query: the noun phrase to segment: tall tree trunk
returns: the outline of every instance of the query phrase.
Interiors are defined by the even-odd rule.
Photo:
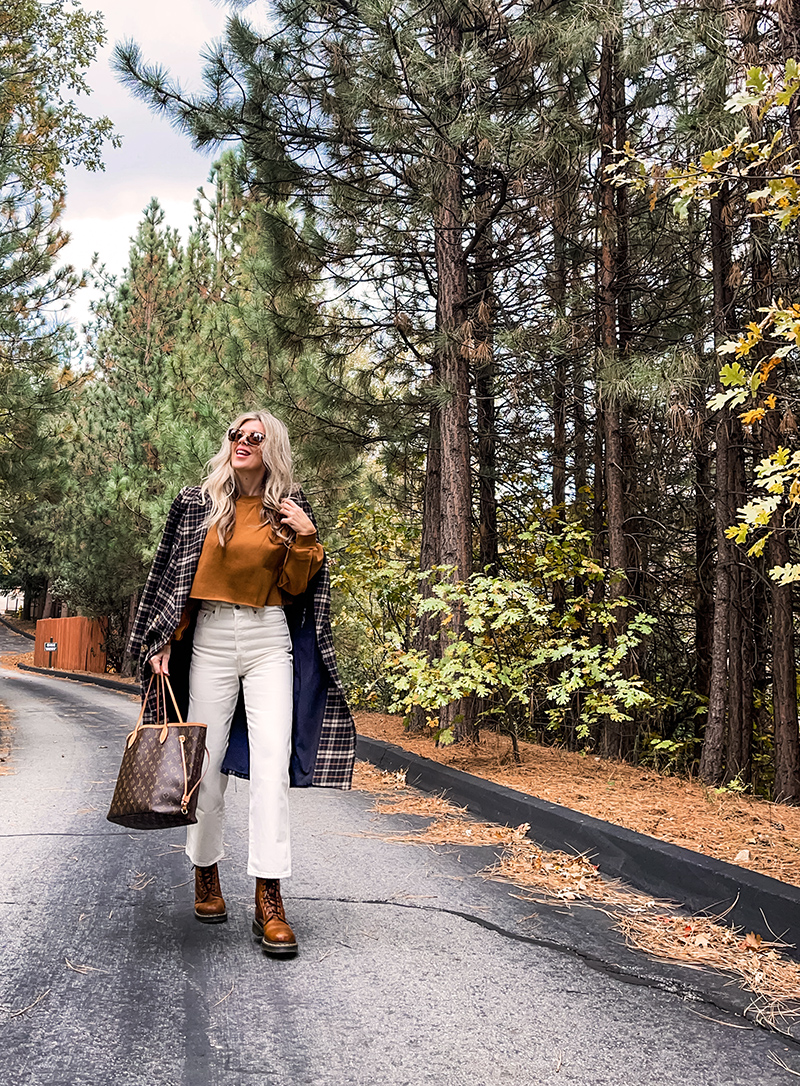
[[[434,223],[437,284],[436,327],[439,341],[440,381],[447,396],[440,413],[441,471],[440,543],[442,564],[453,567],[456,579],[467,580],[472,568],[472,526],[469,417],[469,348],[465,340],[468,294],[467,264],[463,244],[464,210],[461,157],[457,146],[445,136],[438,141]],[[460,100],[460,68],[454,60],[463,39],[456,17],[443,7],[437,11],[436,50],[441,62],[448,65],[454,73],[454,80],[446,92],[450,102],[452,121],[457,119]],[[454,701],[441,714],[442,727],[452,727],[457,740],[472,733],[472,723],[465,718],[465,706]],[[463,616],[457,608],[450,628],[455,636],[463,631]]]
[[[690,218],[695,238],[691,258],[694,287],[691,297],[694,349],[698,365],[700,380],[693,392],[691,402],[694,425],[692,433],[692,446],[694,465],[695,566],[694,575],[695,644],[694,688],[700,697],[707,699],[710,690],[714,608],[714,553],[715,537],[711,469],[712,463],[708,429],[707,388],[704,359],[706,354],[707,320],[703,283],[705,268],[704,232],[700,231],[693,209]]]
[[[618,291],[625,283],[618,264],[620,234],[616,189],[609,179],[605,169],[613,163],[617,126],[615,117],[619,100],[619,86],[615,73],[616,38],[608,32],[602,39],[599,90],[600,168],[599,190],[600,202],[600,327],[604,365],[613,372],[620,346],[618,320]],[[631,594],[627,576],[630,556],[627,534],[626,482],[625,475],[626,454],[623,435],[623,406],[613,387],[604,397],[603,410],[605,449],[605,484],[609,566],[618,572],[610,587],[609,598],[613,602]],[[622,725],[626,722],[608,720],[605,725],[601,744],[604,754],[624,758],[633,748],[631,729]],[[613,637],[621,635],[627,627],[627,607],[618,605],[614,613]],[[633,663],[629,656],[624,663],[625,672],[632,675]],[[626,343],[629,330],[629,312],[624,311]],[[623,251],[626,243],[623,232]]]
[[[703,697],[708,698],[710,692],[714,610],[713,580],[714,518],[710,497],[711,491],[711,459],[705,425],[705,395],[702,391],[695,399],[695,408],[702,421],[695,439],[694,453],[695,469],[694,500],[695,520],[695,690]]]
[[[498,567],[498,535],[496,485],[497,469],[497,452],[494,345],[493,326],[495,307],[493,288],[493,239],[490,219],[492,192],[486,171],[481,168],[476,189],[476,206],[475,225],[477,240],[474,250],[474,314],[473,323],[477,440],[479,566],[481,570],[496,574]]]
[[[699,768],[699,776],[709,784],[720,784],[724,770],[724,755],[727,736],[729,634],[731,626],[732,587],[731,582],[731,544],[725,533],[730,523],[726,490],[728,474],[729,440],[729,415],[727,409],[719,413],[715,432],[717,489],[715,507],[715,518],[717,542],[717,562],[715,578],[715,598],[714,627],[708,712]]]
[[[569,227],[568,196],[569,179],[560,162],[555,162],[551,171],[553,207],[553,263],[551,279],[551,303],[554,315],[553,327],[556,353],[554,372],[552,402],[553,418],[552,483],[551,495],[553,508],[561,519],[565,519],[567,463],[567,384],[568,364],[567,349],[569,340],[568,329],[567,297],[569,281],[566,253],[566,240]],[[553,583],[553,604],[557,613],[563,613],[566,602],[566,585],[562,579]]]
[[[708,712],[699,769],[701,778],[711,784],[719,784],[723,778],[725,749],[727,736],[728,690],[728,659],[732,598],[731,572],[733,563],[732,545],[726,534],[730,522],[727,490],[729,471],[730,425],[729,413],[727,409],[718,413],[715,429],[716,465],[715,521],[717,545],[713,639]],[[727,186],[723,183],[718,194],[711,201],[710,212],[713,300],[713,320],[715,341],[719,343],[728,338],[732,322],[732,300],[730,286],[731,241],[727,208]]]
[[[427,450],[424,481],[422,527],[420,550],[420,571],[427,571],[440,564],[441,546],[440,538],[441,520],[441,467],[440,408],[435,404],[429,411]],[[428,656],[438,655],[441,647],[435,636],[437,632],[437,621],[433,613],[426,611],[419,615],[414,648]],[[427,716],[420,706],[413,706],[408,723],[411,732],[424,732],[427,728]],[[424,599],[430,596],[432,590],[429,578],[421,581],[421,594]],[[434,386],[438,383],[438,358],[434,354],[431,382]]]
[[[575,506],[575,512],[579,520],[586,522],[588,510],[587,490],[589,482],[587,443],[588,424],[586,408],[586,391],[583,367],[584,363],[578,351],[574,350],[572,354],[572,406],[573,427]]]
[[[52,595],[52,589],[50,580],[48,578],[41,618],[45,619],[53,617],[55,608],[57,606]]]
[[[731,597],[728,638],[728,723],[724,778],[726,782],[738,777],[744,782],[749,781],[752,732],[752,652],[748,650],[752,643],[752,605],[750,571],[744,554],[728,540],[730,561],[730,585]],[[745,503],[745,473],[743,451],[744,437],[739,419],[731,417],[729,421],[729,436],[727,474],[727,498],[725,505],[729,521],[735,510]]]
[[[784,60],[794,59],[800,61],[800,0],[775,0],[775,9],[778,19],[782,53]],[[795,155],[800,144],[800,102],[796,93],[788,105],[790,130],[793,144],[795,145]]]
[[[420,571],[427,571],[440,564],[441,546],[440,538],[441,526],[441,466],[440,411],[438,404],[433,404],[429,410],[426,460],[422,501],[422,527],[420,547]],[[438,632],[436,617],[430,612],[424,611],[419,616],[414,641],[415,650],[429,657],[439,655],[441,646],[435,636]],[[409,729],[413,732],[424,732],[427,728],[427,715],[420,706],[413,706],[408,721]],[[436,387],[439,379],[438,355],[434,354],[432,358],[431,386]],[[421,581],[420,592],[423,598],[428,598],[432,591],[429,578]]]
[[[617,282],[615,190],[605,171],[613,162],[615,130],[614,123],[614,39],[607,33],[602,40],[599,95],[601,152],[600,161],[600,317],[601,343],[606,367],[612,368],[618,349],[616,286]],[[605,447],[605,479],[609,561],[613,570],[627,569],[627,546],[625,538],[625,520],[621,408],[613,394],[604,398],[603,411]],[[622,582],[617,580],[611,590],[611,598],[625,594]],[[616,627],[619,633],[625,628],[625,616],[618,612]]]

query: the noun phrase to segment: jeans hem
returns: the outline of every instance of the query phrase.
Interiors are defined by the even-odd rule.
[[[191,864],[195,867],[209,867],[219,863],[219,862],[226,857],[224,853],[220,854],[217,858],[212,860],[207,863],[198,863],[190,857],[187,850],[186,854]]]

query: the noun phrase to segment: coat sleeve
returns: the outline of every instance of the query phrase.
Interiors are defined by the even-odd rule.
[[[183,491],[181,491],[173,502],[168,515],[164,531],[153,561],[142,595],[128,645],[128,652],[135,657],[139,656],[147,631],[154,602],[175,541],[178,528],[184,513]]]

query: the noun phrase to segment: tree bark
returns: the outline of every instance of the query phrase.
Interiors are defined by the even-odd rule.
[[[745,555],[731,541],[727,540],[729,560],[730,602],[728,649],[728,721],[724,776],[726,782],[738,778],[744,783],[749,782],[752,733],[752,612],[751,578]],[[743,451],[743,432],[738,418],[730,417],[729,423],[726,512],[730,524],[733,513],[745,503],[745,473]]]
[[[474,317],[473,321],[477,442],[479,566],[481,570],[495,575],[498,569],[498,534],[496,489],[497,467],[497,449],[493,320],[495,311],[492,268],[493,240],[490,221],[492,189],[485,171],[481,169],[476,188],[476,204],[475,227],[478,237],[474,252]]]
[[[615,133],[614,118],[615,95],[614,88],[614,62],[615,44],[611,34],[605,34],[602,40],[599,95],[601,156],[600,161],[600,316],[601,344],[607,367],[614,362],[618,349],[617,310],[616,287],[617,283],[615,190],[605,171],[613,161]],[[627,544],[625,538],[625,519],[621,409],[614,395],[604,398],[603,408],[605,451],[605,481],[609,560],[612,570],[624,571],[627,567]],[[624,586],[618,577],[611,588],[611,599],[624,595]],[[618,610],[615,624],[617,633],[625,629],[625,616]]]
[[[800,2],[796,0],[775,0],[775,10],[777,15],[781,42],[781,49],[784,60],[794,59],[800,61]],[[788,105],[789,123],[792,140],[797,155],[797,147],[800,143],[800,104],[796,93]]]
[[[705,397],[702,393],[695,398],[695,407],[703,421],[695,441],[694,457],[695,465],[694,503],[695,517],[695,690],[703,697],[708,698],[710,692],[714,610],[713,579],[714,523],[713,508],[710,500],[711,486],[711,460],[705,425]]]
[[[609,33],[602,36],[599,93],[600,163],[600,317],[601,343],[606,367],[612,367],[620,352],[620,332],[627,348],[630,336],[630,314],[626,283],[628,270],[619,268],[620,242],[623,256],[627,253],[627,237],[624,226],[620,234],[620,217],[615,186],[609,180],[605,170],[614,160],[615,141],[620,130],[621,86],[615,63],[617,44],[615,36]],[[610,587],[609,597],[612,602],[630,595],[630,542],[627,536],[626,463],[623,429],[624,406],[613,390],[604,396],[603,409],[605,448],[605,483],[609,566],[616,573]],[[625,757],[633,750],[635,727],[629,722],[608,720],[604,728],[600,746],[607,756]],[[611,635],[617,637],[624,633],[628,622],[627,607],[616,606]],[[623,663],[623,671],[630,676],[635,670],[630,654]]]
[[[566,238],[569,227],[567,193],[569,181],[560,163],[556,162],[552,168],[553,226],[553,262],[550,293],[554,317],[555,347],[556,353],[554,369],[552,402],[553,418],[553,436],[551,494],[552,506],[561,521],[566,519],[567,436],[567,388],[568,358],[566,353],[568,340],[567,329],[568,322],[567,299],[569,280],[566,253]],[[562,614],[566,604],[566,583],[560,579],[553,583],[553,606],[558,614]]]
[[[728,474],[729,436],[729,416],[726,408],[720,414],[715,430],[717,488],[715,508],[715,517],[717,541],[717,563],[715,579],[715,596],[714,627],[708,712],[699,770],[700,778],[710,784],[720,784],[723,777],[725,748],[727,736],[729,634],[731,625],[731,544],[725,534],[729,521],[726,489]]]
[[[719,413],[715,428],[715,457],[716,475],[715,520],[717,551],[713,636],[708,712],[699,769],[700,777],[709,784],[720,784],[723,778],[728,716],[728,659],[732,596],[731,573],[732,561],[731,542],[725,534],[730,522],[727,490],[729,469],[730,419],[727,409]],[[732,324],[732,300],[730,288],[731,239],[727,213],[727,189],[724,182],[711,202],[710,216],[713,299],[713,321],[715,341],[719,343],[727,338]]]
[[[424,481],[422,527],[420,550],[420,571],[427,571],[440,564],[441,486],[440,408],[434,405],[429,412],[427,450]],[[430,612],[422,612],[419,617],[413,646],[421,653],[431,657],[439,654],[440,647],[435,637],[437,630],[436,617]],[[427,716],[421,707],[413,706],[408,723],[412,732],[424,732],[427,727]],[[430,579],[421,581],[420,595],[427,599],[431,593]],[[438,383],[438,359],[434,354],[433,361],[432,383]]]
[[[465,341],[468,294],[467,263],[463,245],[464,214],[462,166],[459,148],[445,136],[438,141],[434,223],[437,288],[436,326],[439,345],[440,380],[447,394],[440,413],[441,470],[440,543],[442,564],[453,567],[454,577],[464,582],[472,571],[472,527],[469,418],[469,348]],[[451,64],[455,79],[448,91],[452,118],[456,120],[460,96],[459,69],[452,58],[461,46],[461,30],[456,20],[444,7],[437,13],[436,52],[442,62]],[[444,708],[440,716],[442,727],[452,727],[456,740],[471,735],[473,730],[464,705],[456,701]],[[450,629],[455,637],[463,631],[463,616],[456,607]]]

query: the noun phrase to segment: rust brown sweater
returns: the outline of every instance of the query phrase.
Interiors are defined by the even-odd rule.
[[[190,594],[191,598],[222,601],[248,606],[281,605],[283,601],[282,591],[291,595],[301,594],[323,563],[324,552],[315,535],[299,536],[288,547],[269,525],[260,522],[261,498],[257,496],[236,499],[236,520],[232,535],[224,548],[220,546],[216,526],[207,533]]]

